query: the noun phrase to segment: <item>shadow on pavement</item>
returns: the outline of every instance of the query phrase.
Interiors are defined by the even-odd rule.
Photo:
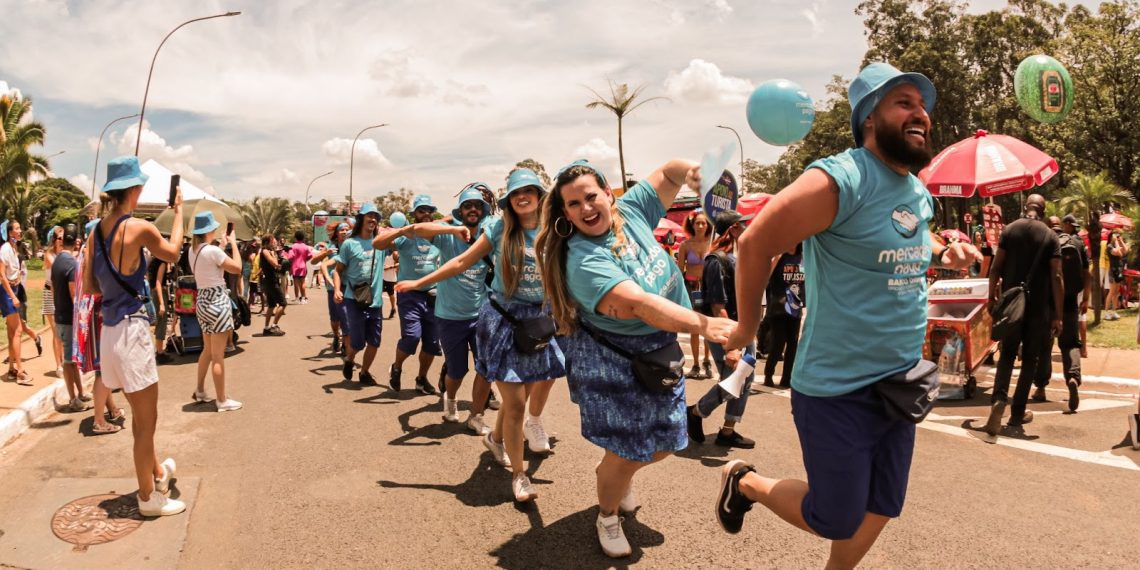
[[[359,383],[351,380],[343,380],[343,379],[337,382],[323,385],[322,390],[327,394],[332,394],[334,389],[338,389],[352,391],[359,391],[363,388]],[[319,375],[315,370],[324,370],[322,369],[311,370],[312,373]],[[340,366],[330,368],[340,369]],[[331,367],[327,367],[323,369],[328,369]]]
[[[514,501],[511,492],[511,473],[496,463],[488,451],[479,455],[479,462],[467,480],[457,485],[422,483],[404,483],[382,480],[377,481],[378,486],[385,489],[412,489],[435,490],[453,494],[463,505],[471,507],[491,507]]]
[[[659,532],[639,522],[635,516],[627,515],[622,525],[632,549],[631,556],[621,559],[612,559],[604,555],[597,543],[595,524],[597,508],[592,506],[561,519],[547,526],[543,526],[540,517],[532,517],[532,527],[529,531],[515,536],[488,553],[498,558],[496,566],[509,569],[560,568],[590,569],[597,568],[626,568],[639,562],[643,555],[643,548],[664,545],[664,536]]]
[[[215,402],[199,402],[193,401],[182,405],[182,411],[186,413],[217,413],[217,408]]]
[[[415,429],[411,424],[412,417],[433,411],[442,412],[442,401],[428,403],[418,408],[400,414],[398,418],[403,434],[389,442],[389,445],[404,446],[416,446],[441,445],[440,440],[464,433],[466,429],[463,423],[444,423],[441,418],[439,423],[434,423]],[[426,438],[434,441],[419,442],[411,441],[420,438]]]
[[[977,434],[980,439],[987,443],[996,443],[997,438],[1003,437],[1027,441],[1035,441],[1040,439],[1040,436],[1027,434],[1023,426],[1015,426],[1003,425],[997,437],[991,436],[983,431],[986,420],[985,418],[977,420],[966,420],[959,426],[962,428]]]
[[[690,440],[688,447],[674,454],[675,456],[687,459],[700,461],[701,464],[707,467],[721,467],[727,463],[731,448],[721,446],[712,444],[702,444],[694,442]]]

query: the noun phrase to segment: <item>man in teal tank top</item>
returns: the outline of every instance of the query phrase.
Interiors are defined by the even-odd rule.
[[[855,148],[812,163],[798,179],[772,199],[739,241],[737,281],[739,323],[727,346],[730,350],[747,345],[754,336],[761,317],[760,298],[748,292],[765,290],[772,259],[804,240],[804,271],[807,281],[807,316],[792,376],[792,410],[809,482],[761,477],[749,463],[737,460],[725,465],[716,510],[721,527],[732,534],[740,531],[745,514],[756,501],[798,527],[833,541],[828,567],[855,567],[890,519],[899,516],[904,501],[914,443],[915,424],[889,415],[873,384],[889,376],[909,370],[921,360],[927,312],[925,272],[931,263],[958,269],[969,267],[981,255],[968,243],[944,247],[933,239],[927,225],[933,214],[933,200],[924,186],[913,174],[931,161],[930,116],[937,96],[932,82],[918,73],[903,73],[886,63],[874,63],[864,68],[849,87]]]

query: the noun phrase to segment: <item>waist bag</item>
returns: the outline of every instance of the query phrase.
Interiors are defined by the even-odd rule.
[[[939,394],[940,381],[937,365],[933,362],[921,359],[917,365],[909,370],[886,377],[873,385],[875,390],[882,399],[889,414],[893,417],[917,424],[924,420],[931,410]]]
[[[554,321],[549,315],[540,315],[536,317],[521,319],[512,315],[501,306],[492,296],[490,302],[493,308],[501,314],[512,326],[514,347],[522,354],[535,354],[540,353],[548,347],[557,329]]]
[[[371,306],[373,299],[372,282],[374,278],[375,262],[376,251],[374,249],[371,261],[369,281],[356,284],[352,287],[353,299],[358,303],[365,306]]]
[[[655,350],[639,354],[634,354],[621,348],[597,331],[583,323],[581,327],[597,342],[631,362],[634,377],[643,388],[652,393],[669,393],[682,381],[684,370],[685,356],[679,343],[675,341]]]

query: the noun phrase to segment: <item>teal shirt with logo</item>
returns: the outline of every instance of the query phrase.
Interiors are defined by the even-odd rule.
[[[483,260],[478,260],[470,267],[455,277],[438,282],[435,309],[435,315],[440,318],[450,320],[468,320],[477,318],[481,307],[487,302],[488,291],[485,280],[489,268]],[[432,241],[439,249],[441,256],[441,264],[461,255],[468,250],[470,244],[453,235],[445,234],[435,237]],[[464,224],[453,222],[452,226],[461,226]]]
[[[343,276],[344,288],[343,293],[347,299],[352,298],[353,287],[359,283],[371,282],[373,301],[370,307],[375,308],[383,307],[383,267],[386,254],[386,250],[376,250],[372,247],[371,240],[360,237],[350,237],[343,242],[335,259],[346,267]]]
[[[807,169],[817,168],[828,174],[838,186],[839,208],[830,228],[806,240],[804,251],[807,315],[795,363],[792,387],[805,395],[820,397],[843,395],[865,387],[885,377],[912,368],[921,358],[927,320],[927,298],[926,273],[931,257],[931,243],[928,225],[933,213],[933,199],[923,184],[913,174],[899,175],[862,147],[813,162]]]
[[[440,262],[440,251],[432,242],[426,239],[417,237],[407,237],[401,236],[394,241],[393,246],[399,254],[399,266],[397,278],[399,282],[418,279],[426,276],[438,269]],[[429,291],[435,288],[435,284],[418,290]]]
[[[545,295],[541,279],[537,270],[534,244],[538,231],[537,229],[524,230],[525,241],[524,248],[523,265],[521,273],[515,273],[518,277],[518,284],[514,296],[509,300],[538,304],[544,302]],[[504,228],[502,218],[497,217],[485,222],[484,227],[485,234],[492,246],[492,259],[496,269],[502,265],[503,260],[500,254]],[[492,290],[505,296],[505,289],[502,279],[502,271],[497,269],[492,284]]]
[[[620,257],[613,252],[612,247],[615,237],[612,231],[593,239],[577,233],[569,239],[566,273],[569,292],[578,306],[580,316],[590,325],[600,330],[626,335],[646,335],[660,331],[638,319],[617,319],[598,314],[596,310],[599,303],[613,288],[623,281],[632,280],[646,292],[662,296],[678,305],[691,309],[691,304],[683,283],[683,276],[679,268],[656,240],[652,232],[666,212],[655,189],[644,179],[617,200],[617,207],[624,219],[623,230],[627,243]]]

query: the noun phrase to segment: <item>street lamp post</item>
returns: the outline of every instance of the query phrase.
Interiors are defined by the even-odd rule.
[[[139,114],[139,122],[138,135],[136,141],[135,155],[138,155],[145,112],[147,98],[155,61],[159,52],[169,37],[179,29],[188,24],[195,22],[216,18],[236,16],[242,13],[239,11],[232,11],[227,13],[188,20],[180,24],[168,33],[159,45],[155,52],[148,72],[148,76],[141,110]]]
[[[129,119],[140,116],[137,114],[130,115],[117,118],[112,121],[105,126],[100,135],[97,145],[95,159],[95,165],[92,178],[91,200],[95,200],[96,192],[96,184],[99,162],[99,156],[101,148],[101,143],[106,132],[114,124],[120,121]]]
[[[744,157],[743,147],[741,138],[738,132],[731,127],[721,125],[717,125],[718,128],[726,129],[732,131],[736,136],[740,148],[741,160],[740,193],[745,194],[745,180]]]
[[[316,180],[329,175],[333,174],[333,171],[330,171],[323,174],[317,176],[310,181],[306,190],[305,197],[305,204],[309,214],[310,218],[312,217],[312,211],[309,205],[309,191],[311,187]]]
[[[353,195],[353,181],[354,153],[355,145],[360,136],[365,132],[369,130],[389,126],[386,124],[379,124],[366,127],[359,132],[354,139],[350,151],[350,180],[348,214],[353,214],[353,208],[354,204]]]

